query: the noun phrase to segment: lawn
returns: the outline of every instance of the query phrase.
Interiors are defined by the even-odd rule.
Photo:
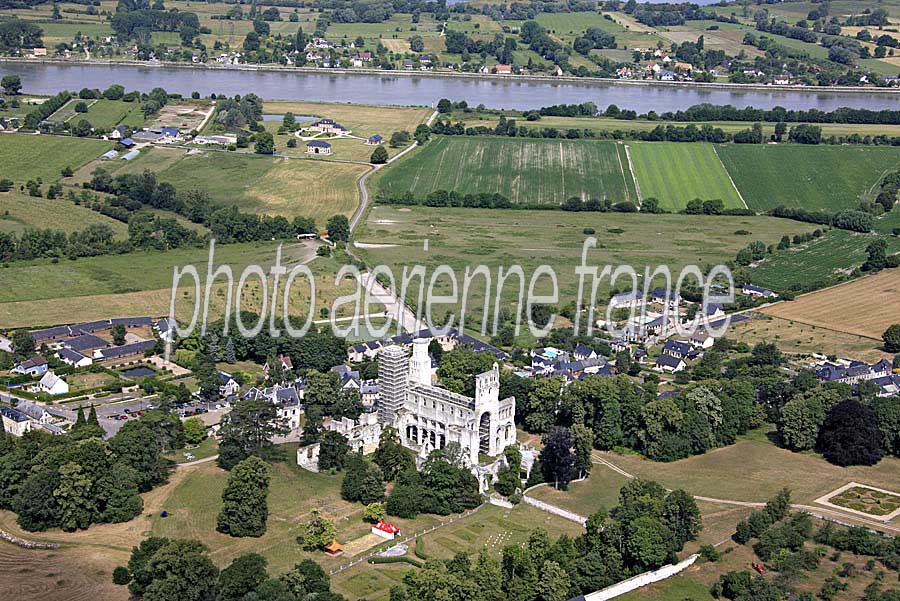
[[[700,143],[636,142],[627,143],[641,198],[658,198],[662,207],[674,211],[683,209],[689,201],[696,198],[707,199],[721,199],[727,208],[740,208],[744,206],[712,144]]]
[[[0,179],[6,178],[23,183],[32,179],[41,178],[46,183],[56,181],[60,176],[61,170],[66,166],[76,169],[85,163],[96,158],[112,147],[110,142],[99,140],[58,136],[16,134],[0,135]]]
[[[556,505],[584,516],[588,516],[602,509],[609,510],[618,505],[620,488],[629,481],[626,477],[600,464],[595,464],[589,477],[583,481],[571,483],[567,491],[561,491],[549,486],[541,486],[528,493],[530,497]]]
[[[313,218],[322,230],[328,218],[336,214],[352,215],[358,204],[358,190],[356,181],[367,167],[355,164],[269,157],[246,153],[232,153],[209,151],[187,153],[179,149],[160,149],[154,148],[131,163],[123,166],[119,172],[140,172],[147,168],[155,171],[158,178],[172,184],[180,191],[201,188],[209,193],[215,201],[255,213],[292,217],[300,215]]]
[[[435,190],[451,190],[463,193],[501,193],[515,203],[560,203],[573,196],[584,198],[608,198],[613,202],[635,199],[630,173],[617,143],[585,141],[516,139],[481,137],[441,137],[431,141],[422,149],[402,158],[385,171],[378,184],[381,190],[402,192],[409,191],[420,198]]]
[[[57,229],[68,233],[79,231],[92,224],[104,224],[110,227],[119,238],[127,238],[127,225],[90,209],[82,205],[77,205],[64,198],[51,199],[32,197],[16,191],[0,194],[0,231],[19,234],[28,228]]]
[[[769,315],[879,340],[883,332],[892,324],[897,322],[900,303],[900,269],[892,269],[830,288],[799,296],[793,301],[779,303],[764,310]],[[848,312],[847,307],[853,308]]]
[[[776,290],[805,289],[837,283],[847,278],[851,272],[866,260],[866,247],[878,237],[874,234],[863,234],[836,229],[832,229],[819,239],[769,255],[758,266],[749,270],[753,282]],[[900,239],[890,236],[879,236],[887,242],[887,249],[889,254],[900,250]]]
[[[792,498],[794,503],[807,503],[851,481],[888,489],[897,484],[897,474],[900,469],[900,459],[892,457],[883,459],[875,466],[838,467],[829,463],[815,453],[795,453],[758,440],[742,440],[733,445],[686,459],[669,463],[654,462],[635,455],[621,455],[604,452],[604,457],[620,468],[639,477],[652,479],[670,488],[681,488],[692,494],[722,499],[753,502],[764,502],[771,498],[785,485],[792,490]]]
[[[782,205],[801,207],[808,210],[834,211],[856,207],[860,201],[871,196],[873,188],[885,173],[900,166],[900,150],[891,147],[776,145],[725,145],[718,148],[719,155],[747,203],[753,209],[763,211]]]

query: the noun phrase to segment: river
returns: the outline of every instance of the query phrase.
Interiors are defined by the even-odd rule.
[[[720,88],[691,86],[644,85],[597,81],[588,83],[523,80],[402,75],[340,74],[189,68],[149,67],[76,64],[70,65],[9,62],[0,62],[0,74],[15,73],[21,75],[25,93],[52,94],[64,89],[77,90],[86,87],[103,89],[116,82],[129,90],[147,91],[159,86],[170,92],[188,95],[195,90],[206,96],[212,93],[228,95],[254,93],[265,99],[276,99],[407,105],[433,105],[440,97],[466,101],[471,105],[483,104],[492,108],[527,109],[563,103],[595,102],[601,109],[610,104],[644,113],[651,110],[659,112],[682,109],[701,103],[769,108],[780,106],[790,109],[817,109],[828,111],[842,106],[873,109],[900,108],[900,94],[805,90]]]

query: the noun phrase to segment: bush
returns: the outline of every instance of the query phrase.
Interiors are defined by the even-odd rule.
[[[128,584],[131,580],[131,575],[128,569],[124,566],[117,566],[113,571],[112,576],[112,580],[114,584],[119,585],[124,585]]]

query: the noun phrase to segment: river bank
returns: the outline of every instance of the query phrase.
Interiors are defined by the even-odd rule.
[[[841,107],[877,109],[897,109],[900,91],[871,88],[815,88],[660,82],[540,76],[501,76],[476,74],[340,69],[243,65],[233,66],[155,62],[0,58],[0,73],[21,75],[24,90],[36,94],[53,94],[62,89],[77,90],[86,87],[103,89],[113,84],[123,85],[127,89],[147,92],[156,87],[187,96],[195,92],[230,96],[252,92],[266,99],[295,100],[365,104],[434,107],[439,99],[465,100],[471,107],[481,104],[494,109],[529,110],[552,105],[591,102],[602,108],[612,104],[641,113],[683,110],[702,103],[769,109],[779,106],[789,110],[834,110]]]
[[[338,68],[326,69],[315,67],[295,67],[280,65],[253,65],[247,64],[233,65],[163,61],[141,61],[121,59],[85,59],[0,57],[0,63],[10,62],[32,64],[98,66],[117,66],[147,68],[173,68],[198,70],[268,72],[324,75],[429,78],[450,78],[502,82],[520,81],[550,84],[557,83],[650,86],[664,88],[685,88],[762,91],[791,91],[809,93],[851,93],[900,95],[900,88],[880,88],[872,86],[849,86],[815,87],[799,85],[745,84],[722,82],[699,82],[644,80],[592,77],[558,76],[534,74],[508,75],[439,71],[390,70],[362,68]]]

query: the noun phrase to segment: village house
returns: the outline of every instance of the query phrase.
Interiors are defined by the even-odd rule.
[[[44,406],[33,401],[25,400],[20,400],[16,406],[15,409],[29,417],[32,421],[42,425],[50,424],[54,419]]]
[[[267,388],[252,387],[243,395],[243,399],[265,400],[275,405],[279,418],[284,419],[292,432],[300,428],[300,417],[305,412],[301,401],[303,394],[303,382],[299,380],[292,385],[286,386],[276,384]]]
[[[746,296],[750,296],[754,298],[764,298],[769,299],[778,297],[778,294],[770,290],[751,284],[744,284],[741,289],[741,293]]]
[[[673,68],[676,72],[691,73],[693,69],[692,64],[684,62],[675,62]]]
[[[0,416],[2,416],[2,424],[5,432],[17,437],[21,437],[27,432],[31,431],[32,422],[28,416],[21,412],[11,407],[4,405],[0,405]]]
[[[370,145],[379,145],[383,143],[383,139],[381,135],[376,134],[371,136],[370,136],[365,140],[365,144]]]
[[[329,143],[319,140],[312,140],[306,143],[306,151],[308,154],[325,155],[330,155],[332,151],[332,147]]]
[[[672,340],[671,341],[667,341],[662,350],[663,355],[664,353],[676,358],[687,358],[693,349],[689,342]]]
[[[510,65],[502,64],[498,64],[495,68],[496,73],[499,75],[509,75],[512,73],[512,69]]]
[[[639,306],[643,301],[643,295],[641,291],[637,290],[632,290],[632,291],[616,294],[611,297],[609,302],[609,306],[614,309],[623,308],[634,308]]]
[[[229,374],[227,372],[219,371],[218,374],[220,379],[219,396],[227,400],[230,397],[234,397],[240,390],[240,384]]]
[[[72,366],[76,368],[85,367],[89,366],[93,363],[93,359],[77,351],[64,347],[57,352],[57,357],[64,363]]]
[[[716,341],[705,329],[698,329],[690,336],[690,344],[696,348],[707,349],[712,347]]]
[[[52,395],[57,395],[69,393],[69,386],[63,379],[55,375],[52,371],[47,371],[41,379],[38,385],[39,391]]]
[[[308,129],[312,131],[318,131],[323,133],[338,134],[350,133],[348,129],[331,119],[324,118],[316,121],[311,124]]]
[[[674,356],[669,354],[664,353],[659,356],[653,370],[661,372],[675,373],[685,369],[686,365],[683,359]]]
[[[823,382],[837,382],[852,385],[865,381],[883,378],[892,374],[892,363],[886,359],[871,365],[855,360],[840,360],[836,362],[825,361],[815,367],[816,376]]]
[[[276,360],[283,374],[293,370],[293,365],[289,356],[281,354]],[[270,366],[268,360],[263,367],[264,378],[269,380],[270,371],[275,366]]]
[[[48,362],[42,357],[37,355],[15,365],[11,371],[13,373],[24,375],[28,375],[33,377],[42,375],[48,371]]]

